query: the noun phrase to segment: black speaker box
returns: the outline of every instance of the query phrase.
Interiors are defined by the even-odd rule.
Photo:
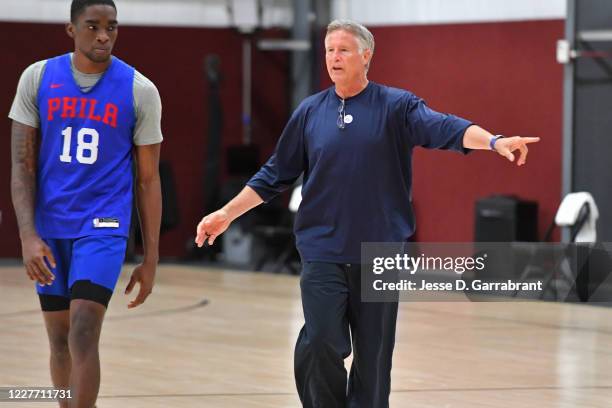
[[[538,242],[538,206],[537,202],[531,201],[525,201],[513,196],[493,196],[480,199],[476,202],[475,211],[475,242],[512,242],[517,241]]]

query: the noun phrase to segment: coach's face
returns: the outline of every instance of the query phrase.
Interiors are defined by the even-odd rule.
[[[112,50],[118,34],[117,27],[118,25],[116,11],[112,6],[104,5],[93,5],[87,7],[78,17],[76,23],[69,23],[67,27],[68,35],[75,40],[75,49],[86,56],[89,60],[95,63],[101,63],[106,62],[111,58]]]
[[[329,76],[336,85],[348,85],[361,82],[366,77],[367,67],[372,51],[366,49],[360,53],[358,39],[351,33],[344,30],[336,30],[327,35],[325,39],[326,57],[326,64]]]

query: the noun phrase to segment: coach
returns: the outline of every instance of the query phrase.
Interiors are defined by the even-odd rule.
[[[368,81],[367,74],[374,50],[374,38],[367,28],[353,21],[337,20],[329,24],[325,40],[326,68],[334,86],[305,99],[291,116],[271,157],[241,192],[221,209],[204,217],[198,225],[196,243],[201,246],[206,240],[210,244],[239,216],[290,187],[300,175],[304,175],[301,204],[295,222],[296,243],[302,258],[301,291],[305,322],[295,347],[295,375],[299,395],[304,407],[334,408],[381,408],[389,406],[390,378],[398,302],[366,303],[360,300],[360,248],[362,242],[399,242],[409,240],[415,229],[414,217],[411,205],[411,166],[413,149],[418,146],[435,149],[448,149],[466,153],[471,149],[492,150],[513,162],[513,151],[519,151],[518,166],[526,162],[528,143],[538,142],[539,138],[501,137],[492,134],[464,119],[430,110],[423,100],[409,92]],[[348,381],[343,361],[352,351],[354,356]]]

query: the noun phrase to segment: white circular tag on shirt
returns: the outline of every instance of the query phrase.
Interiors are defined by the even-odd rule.
[[[352,123],[353,119],[353,116],[349,114],[348,114],[344,116],[344,121],[347,125],[348,124]]]

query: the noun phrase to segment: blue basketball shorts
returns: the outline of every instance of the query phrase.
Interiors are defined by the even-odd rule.
[[[55,276],[55,280],[50,286],[36,284],[37,291],[41,299],[41,307],[47,311],[68,309],[70,299],[78,298],[92,300],[107,306],[120,274],[125,257],[127,238],[122,236],[113,236],[98,235],[71,239],[45,239],[55,258],[57,268],[52,268],[48,265]]]

